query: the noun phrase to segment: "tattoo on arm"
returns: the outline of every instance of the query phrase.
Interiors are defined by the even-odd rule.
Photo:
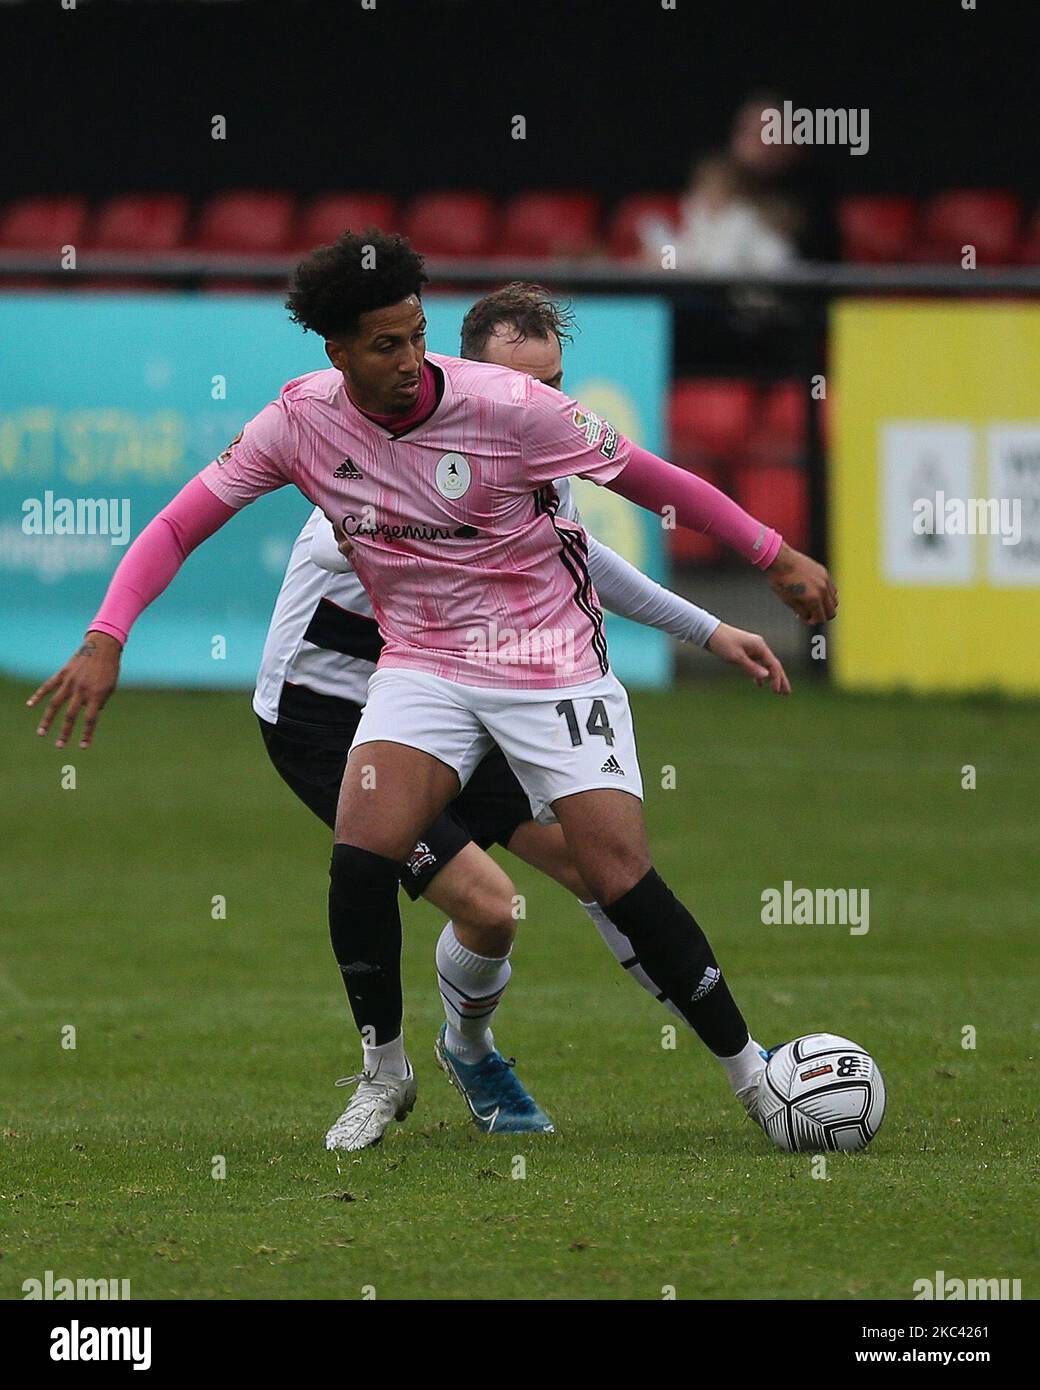
[[[87,638],[78,650],[76,656],[91,656],[96,650],[96,644],[91,640]]]

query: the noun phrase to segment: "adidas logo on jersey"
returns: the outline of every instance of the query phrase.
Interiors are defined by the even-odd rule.
[[[343,463],[334,471],[333,477],[339,479],[360,480],[363,476],[349,457],[344,459]]]
[[[601,768],[600,771],[604,773],[609,773],[621,776],[626,776],[624,770],[617,761],[615,757],[611,754]]]

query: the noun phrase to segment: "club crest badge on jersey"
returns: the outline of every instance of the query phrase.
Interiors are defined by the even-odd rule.
[[[461,453],[447,453],[441,457],[437,465],[435,477],[436,485],[441,494],[450,500],[458,499],[468,491],[472,477],[471,468],[466,458]]]

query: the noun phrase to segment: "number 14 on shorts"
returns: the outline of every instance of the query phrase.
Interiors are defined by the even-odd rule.
[[[590,707],[585,726],[588,735],[603,737],[609,747],[615,744],[615,735],[609,721],[605,704],[602,699],[597,698],[590,701]],[[566,719],[572,746],[579,746],[583,741],[578,715],[575,708],[575,701],[571,699],[563,699],[555,707],[557,714]]]

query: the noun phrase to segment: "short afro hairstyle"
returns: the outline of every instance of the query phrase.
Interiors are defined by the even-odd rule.
[[[537,284],[516,281],[479,299],[468,311],[462,323],[460,355],[466,359],[479,360],[491,335],[500,323],[512,328],[514,341],[555,336],[561,344],[571,341],[574,327],[573,313],[570,307],[556,303],[548,290]]]
[[[286,305],[292,321],[328,340],[356,332],[360,315],[401,302],[412,295],[420,296],[428,278],[423,269],[423,258],[403,236],[371,228],[361,234],[345,230],[332,245],[319,246],[300,260],[291,274]]]

